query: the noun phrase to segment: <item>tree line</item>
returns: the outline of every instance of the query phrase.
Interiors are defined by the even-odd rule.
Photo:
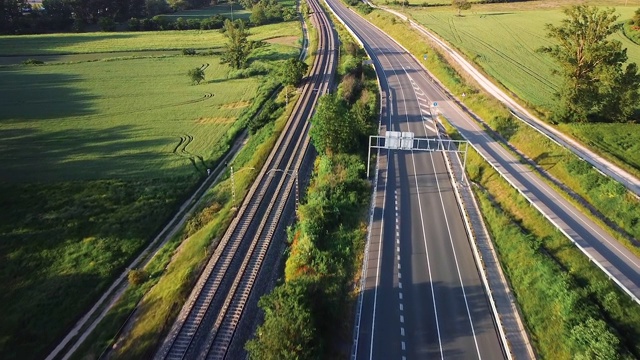
[[[162,18],[156,15],[187,9],[195,9],[217,4],[217,0],[43,0],[42,6],[33,7],[25,0],[0,0],[0,33],[9,34],[39,33],[57,31],[83,31],[87,25],[97,24],[105,31],[113,31],[117,23],[127,22],[129,30],[172,30],[195,29],[221,29],[225,18],[220,15],[214,16],[208,19],[179,19],[174,22]],[[254,25],[293,20],[297,17],[295,9],[291,7],[284,7],[276,0],[242,0],[240,5],[252,10],[251,21]]]

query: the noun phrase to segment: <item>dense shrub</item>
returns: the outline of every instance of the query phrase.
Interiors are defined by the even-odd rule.
[[[103,32],[111,32],[116,30],[116,24],[114,20],[112,18],[108,17],[100,17],[98,21],[98,24]]]

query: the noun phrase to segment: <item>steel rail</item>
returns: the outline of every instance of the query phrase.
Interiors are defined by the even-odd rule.
[[[291,140],[297,138],[295,149],[300,149],[300,140],[305,139],[302,151],[296,151],[304,154],[308,145],[307,132],[309,123],[305,121],[310,113],[309,103],[315,104],[320,92],[316,92],[315,86],[319,83],[326,89],[328,84],[325,66],[334,66],[331,55],[327,56],[324,52],[320,52],[314,63],[312,79],[303,89],[303,93],[294,110],[295,116],[287,124],[268,160],[259,175],[255,185],[250,190],[240,210],[209,261],[167,339],[156,356],[158,358],[183,359],[189,352],[200,332],[208,332],[201,326],[209,315],[210,309],[220,289],[228,289],[227,283],[231,280],[226,276],[230,269],[236,269],[240,256],[236,257],[236,253],[244,253],[238,250],[252,228],[256,226],[253,221],[258,213],[263,220],[258,226],[259,234],[265,226],[265,220],[270,218],[275,224],[285,204],[281,201],[273,217],[269,216],[276,200],[282,196],[274,196],[279,193],[286,177],[283,177],[276,187],[275,191],[268,191],[273,188],[272,177],[265,177],[266,170],[274,166],[279,167],[284,158],[288,158],[287,169],[294,158],[299,158],[297,168],[303,156],[285,156],[290,152]],[[250,282],[239,280],[241,272],[235,278],[231,289],[236,289],[239,283],[243,283],[243,294],[249,288],[257,274],[270,240],[261,244],[257,260],[251,260],[251,256],[258,243],[259,236],[255,235],[240,269],[253,268],[248,274]],[[285,195],[290,193],[293,182],[287,180]],[[266,238],[270,238],[276,226],[272,224]],[[325,39],[325,32],[321,32],[320,50]],[[268,193],[272,195],[268,203],[263,201]],[[258,196],[254,196],[258,188],[260,189]],[[235,290],[229,292],[231,297]],[[237,303],[233,309],[239,308]],[[243,302],[239,307],[244,308]],[[327,20],[323,19],[325,26]]]
[[[250,250],[245,257],[243,264],[235,279],[212,330],[209,335],[205,348],[209,350],[207,356],[200,357],[200,359],[224,359],[232,340],[237,326],[243,313],[244,308],[250,296],[251,290],[260,270],[273,236],[292,190],[295,180],[282,175],[280,186],[286,183],[285,196],[279,196],[276,203],[270,204],[270,208],[276,207],[276,211],[263,219],[259,230],[254,237]],[[296,155],[290,159],[285,169],[299,169],[305,158],[309,144],[308,130],[309,123],[305,122],[303,134],[298,140],[297,148],[302,141],[299,151],[294,151]],[[322,23],[319,27],[322,29],[320,35],[324,40],[319,43],[328,43],[327,47],[330,51],[335,49],[334,39],[329,33],[331,27],[326,15],[316,3],[311,3],[311,7],[318,13]],[[329,82],[324,81],[322,91],[318,91],[318,95],[327,90]],[[325,76],[332,76],[329,71]],[[268,225],[266,233],[263,229]]]

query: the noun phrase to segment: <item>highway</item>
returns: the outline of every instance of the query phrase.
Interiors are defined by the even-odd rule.
[[[481,279],[475,264],[471,248],[442,153],[412,152],[383,150],[380,155],[378,176],[376,187],[374,220],[372,225],[358,338],[355,356],[360,359],[482,358],[497,359],[505,356]],[[415,65],[388,37],[348,10],[337,0],[328,1],[336,13],[346,22],[366,45],[378,72],[383,93],[381,135],[388,131],[411,131],[418,137],[438,137],[429,105],[438,99],[430,90],[415,82]]]
[[[640,259],[621,244],[602,227],[590,219],[545,182],[534,172],[505,150],[501,144],[488,136],[484,131],[459,105],[454,99],[429,81],[426,71],[420,70],[415,78],[424,86],[433,86],[438,94],[433,94],[437,99],[441,99],[439,110],[492,166],[537,209],[584,253],[588,258],[637,303],[640,303]],[[622,183],[633,191],[633,185],[623,178]],[[524,117],[522,109],[515,109],[516,116]],[[582,157],[587,156],[577,150],[578,155]],[[415,61],[415,69],[421,69]],[[404,50],[405,58],[410,56]],[[611,171],[618,172],[612,166]],[[397,45],[398,50],[403,48]]]
[[[451,191],[437,155],[385,152],[381,152],[376,188],[375,209],[365,273],[365,286],[355,354],[357,358],[381,358],[394,357],[421,358],[427,355],[443,358],[495,358],[499,352],[496,338],[489,341],[488,311],[479,300],[479,285],[471,277],[472,259],[464,256],[466,248],[460,231],[453,201],[446,201]],[[407,51],[351,10],[346,10],[338,0],[327,0],[339,17],[353,29],[371,56],[379,76],[383,92],[383,117],[380,134],[388,130],[414,131],[417,136],[433,135],[429,104],[438,103],[438,111],[450,121],[481,155],[548,219],[614,281],[637,302],[640,295],[640,260],[600,227],[583,214],[487,134],[463,109],[455,98],[442,89]],[[394,328],[405,328],[394,336]],[[445,251],[447,240],[452,251]],[[439,192],[441,197],[433,196],[430,192]],[[464,306],[460,306],[459,299],[464,299]],[[454,286],[456,274],[460,281]],[[433,169],[427,166],[433,160]],[[409,325],[417,321],[421,325]],[[429,336],[421,335],[428,330]]]
[[[603,173],[621,183],[637,196],[640,197],[640,181],[637,177],[608,160],[597,154],[575,140],[548,124],[533,115],[492,82],[456,51],[420,24],[412,20],[408,19],[405,15],[391,9],[383,8],[384,10],[394,14],[406,20],[410,21],[410,25],[432,40],[445,51],[470,75],[489,93],[509,108],[513,115],[525,123],[555,142],[571,151],[589,163]]]

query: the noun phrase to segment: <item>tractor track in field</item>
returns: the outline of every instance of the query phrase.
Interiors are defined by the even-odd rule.
[[[202,170],[198,168],[198,162],[205,170],[207,167],[202,156],[192,153],[187,150],[187,147],[193,142],[194,138],[192,135],[186,134],[180,136],[180,139],[178,143],[175,147],[172,152],[173,154],[189,160],[192,164],[196,170]]]

